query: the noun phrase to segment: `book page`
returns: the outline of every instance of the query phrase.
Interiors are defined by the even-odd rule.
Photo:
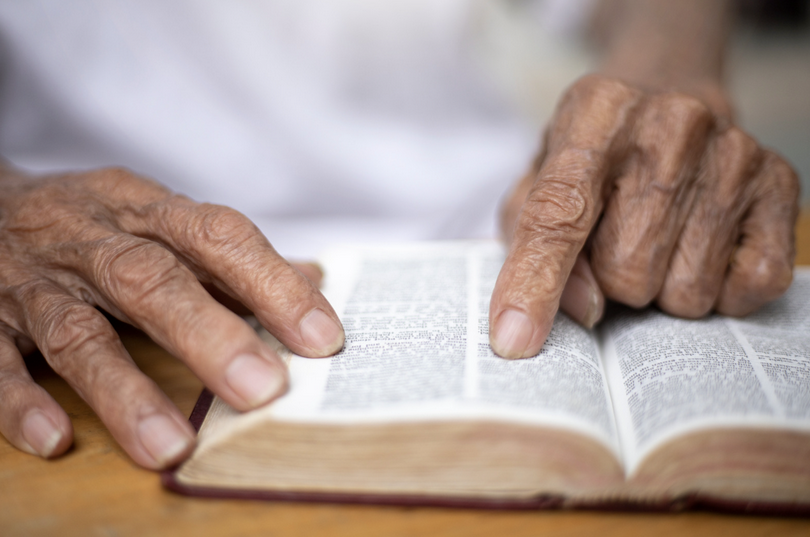
[[[788,420],[796,420],[804,425],[810,418],[810,269],[799,269],[790,291],[786,296],[744,319],[727,321],[748,353],[757,359],[770,385],[776,413]]]
[[[480,271],[478,295],[477,340],[475,364],[478,376],[476,398],[488,404],[556,411],[584,417],[591,423],[600,427],[607,436],[615,436],[610,402],[607,398],[607,387],[595,335],[572,320],[562,312],[558,313],[551,331],[540,353],[533,357],[521,360],[505,360],[494,353],[489,344],[489,323],[488,319],[490,299],[503,259],[501,255],[483,257],[480,261]]]
[[[338,422],[417,420],[495,419],[556,426],[590,435],[617,453],[618,443],[605,377],[594,336],[560,313],[547,342],[538,356],[510,362],[494,355],[488,344],[488,302],[504,257],[501,246],[491,240],[367,247],[341,247],[326,254],[322,259],[328,279],[323,291],[341,317],[347,334],[343,351],[328,359],[293,358],[290,363],[291,392],[269,408],[275,419]]]
[[[722,427],[787,428],[810,431],[810,271],[799,269],[791,288],[785,296],[745,319],[733,319],[717,315],[701,320],[676,319],[653,309],[639,311],[623,308],[611,316],[603,327],[603,357],[608,374],[627,472],[631,475],[645,456],[674,437],[695,430]]]

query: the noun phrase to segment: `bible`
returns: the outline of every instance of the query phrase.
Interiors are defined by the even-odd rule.
[[[204,496],[508,508],[617,508],[673,510],[695,507],[762,513],[810,514],[810,270],[798,269],[786,295],[745,319],[713,315],[700,320],[675,319],[653,308],[638,310],[612,305],[601,325],[589,332],[560,312],[540,354],[520,361],[498,358],[488,345],[488,301],[504,258],[502,246],[493,240],[377,246],[345,246],[328,251],[321,260],[326,274],[323,291],[343,321],[347,337],[342,351],[330,358],[312,359],[294,356],[257,324],[262,337],[277,348],[290,366],[290,392],[263,408],[241,414],[205,391],[190,419],[198,429],[198,447],[187,461],[163,475],[164,486],[179,492]]]

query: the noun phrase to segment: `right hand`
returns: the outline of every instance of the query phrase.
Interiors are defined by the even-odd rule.
[[[589,328],[601,317],[606,298],[640,309],[654,301],[665,313],[686,318],[700,318],[712,311],[741,318],[783,294],[790,285],[795,251],[793,231],[798,213],[798,177],[788,164],[733,124],[730,101],[721,87],[691,83],[682,92],[665,84],[633,84],[598,73],[581,78],[566,91],[547,130],[544,145],[533,166],[507,200],[502,223],[510,249],[493,291],[490,313],[492,347],[501,357],[520,358],[537,355],[549,334],[558,307]]]
[[[36,345],[52,368],[92,407],[121,446],[140,465],[153,469],[165,468],[187,457],[194,445],[194,433],[185,418],[153,382],[136,368],[113,328],[95,306],[145,331],[152,339],[186,363],[205,385],[236,409],[248,410],[269,402],[287,390],[287,371],[282,361],[243,320],[212,298],[201,283],[210,285],[246,305],[269,331],[296,354],[320,358],[339,351],[345,337],[338,317],[313,283],[277,254],[262,234],[246,217],[227,207],[197,203],[124,170],[114,169],[34,178],[0,166],[0,431],[16,448],[48,458],[64,452],[72,442],[72,428],[66,412],[29,376],[21,354]]]

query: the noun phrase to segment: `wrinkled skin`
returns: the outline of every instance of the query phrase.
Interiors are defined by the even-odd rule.
[[[729,108],[718,91],[702,99],[686,93],[637,89],[607,76],[590,75],[576,82],[565,94],[545,135],[543,147],[532,168],[507,199],[501,219],[510,250],[492,297],[490,315],[492,347],[500,356],[516,359],[538,353],[550,330],[558,306],[584,325],[591,326],[602,316],[606,297],[637,308],[656,303],[665,313],[696,319],[712,311],[734,316],[743,316],[784,293],[791,282],[794,256],[794,227],[798,212],[798,177],[780,156],[759,147],[755,140],[731,123]]]
[[[249,219],[226,207],[195,203],[126,170],[112,169],[69,175],[29,178],[9,169],[2,170],[0,208],[0,432],[18,448],[47,457],[62,453],[72,442],[71,422],[56,402],[30,378],[20,354],[36,345],[54,370],[66,380],[96,412],[120,444],[137,463],[148,468],[161,468],[183,459],[193,447],[194,434],[186,420],[154,383],[137,370],[110,324],[94,305],[140,328],[170,352],[182,359],[208,387],[237,409],[246,410],[263,404],[287,390],[287,371],[279,358],[242,319],[212,298],[201,283],[246,305],[270,331],[295,352],[312,357],[329,355],[343,347],[343,330],[337,317],[314,283],[279,256]],[[319,276],[311,267],[301,267],[315,279]]]
[[[0,180],[0,432],[18,448],[49,458],[65,451],[73,441],[69,418],[53,399],[29,377],[21,354],[37,346],[53,368],[89,403],[129,455],[144,468],[162,468],[182,460],[193,447],[194,435],[185,419],[151,380],[137,370],[115,333],[96,306],[140,328],[184,362],[216,393],[237,409],[246,410],[264,404],[286,391],[287,377],[283,364],[243,320],[212,298],[211,292],[243,304],[290,349],[305,356],[326,356],[342,348],[344,332],[336,315],[312,281],[320,275],[309,266],[297,269],[278,256],[261,233],[243,215],[225,207],[195,203],[129,171],[116,169],[34,178],[3,167]],[[798,192],[797,176],[781,158],[759,147],[753,139],[731,124],[722,102],[678,92],[642,90],[605,76],[593,75],[576,82],[561,101],[534,166],[509,197],[503,211],[504,232],[511,247],[494,292],[491,306],[492,346],[500,355],[515,359],[539,352],[559,306],[584,325],[592,326],[602,314],[606,297],[638,308],[653,301],[670,314],[697,318],[713,310],[730,315],[744,315],[784,292],[791,281]]]
[[[791,281],[794,252],[793,226],[797,216],[798,180],[789,166],[734,125],[728,99],[722,88],[723,28],[728,17],[728,2],[696,0],[605,0],[606,55],[601,73],[578,80],[563,96],[534,165],[505,202],[502,226],[510,249],[491,300],[491,345],[500,356],[517,359],[538,353],[559,307],[588,327],[601,317],[606,297],[638,308],[653,302],[669,313],[697,318],[711,311],[743,316],[784,292]],[[296,353],[313,357],[330,355],[342,347],[344,335],[338,318],[312,281],[320,276],[310,266],[297,269],[279,257],[254,225],[233,209],[191,202],[151,181],[117,169],[44,177],[30,177],[0,165],[0,432],[17,448],[49,458],[64,452],[73,440],[68,415],[29,376],[21,355],[37,346],[54,369],[86,400],[137,464],[158,469],[181,461],[193,447],[194,435],[184,418],[152,381],[138,371],[99,308],[140,328],[186,363],[212,391],[239,410],[261,406],[284,392],[288,382],[283,364],[244,321],[211,297],[216,293],[253,311],[264,326]]]

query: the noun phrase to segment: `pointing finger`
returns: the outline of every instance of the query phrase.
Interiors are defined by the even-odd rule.
[[[637,93],[618,82],[591,81],[586,79],[568,93],[569,103],[563,103],[560,115],[554,122],[559,135],[550,134],[545,159],[523,205],[517,220],[507,258],[497,280],[490,307],[491,345],[496,353],[507,358],[519,358],[531,356],[539,352],[549,332],[567,281],[577,257],[602,209],[603,193],[613,161],[623,153],[628,133],[624,128],[638,101]]]

